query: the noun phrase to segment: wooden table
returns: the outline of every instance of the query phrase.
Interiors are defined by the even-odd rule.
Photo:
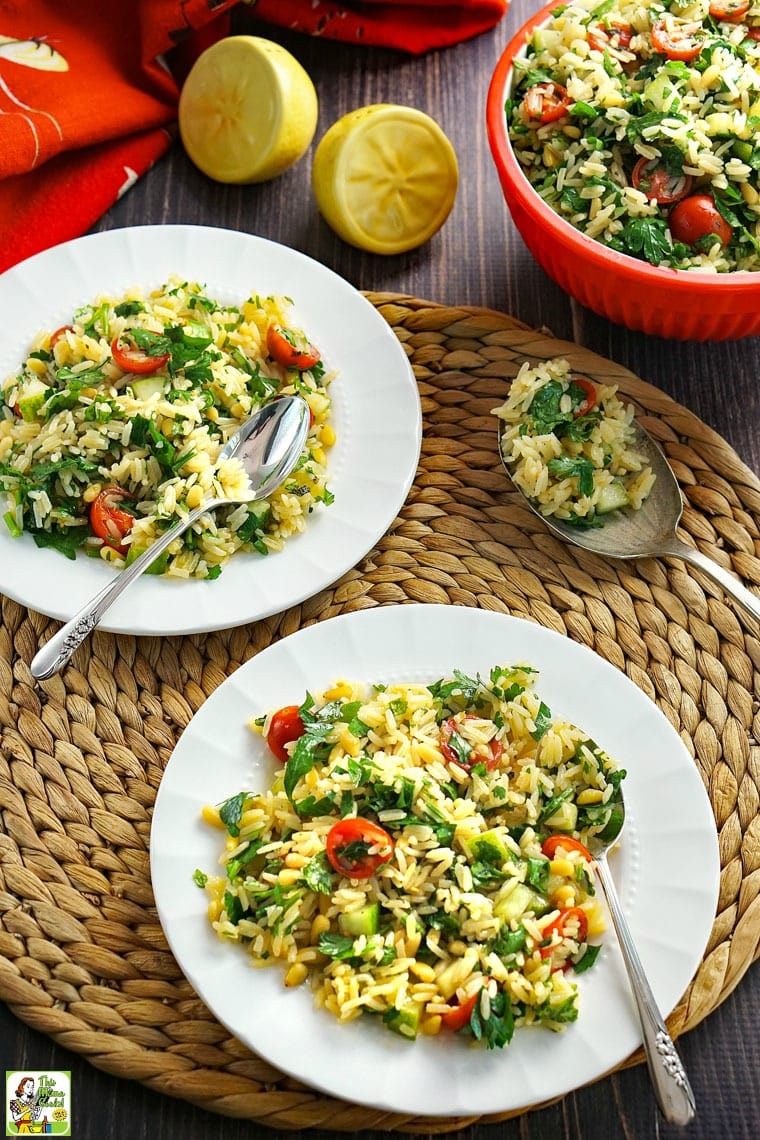
[[[534,263],[511,222],[490,157],[483,119],[488,82],[501,49],[535,6],[527,0],[514,0],[510,13],[495,31],[442,52],[414,59],[393,51],[343,45],[283,32],[240,15],[237,28],[280,41],[303,63],[314,80],[321,103],[317,140],[340,115],[362,105],[379,102],[407,103],[432,114],[452,140],[460,162],[461,184],[454,211],[441,233],[421,249],[392,259],[365,254],[342,243],[322,221],[310,191],[310,155],[277,180],[260,186],[228,187],[210,182],[190,164],[179,144],[100,221],[97,230],[152,223],[199,223],[250,232],[293,246],[335,270],[358,288],[405,293],[447,304],[481,305],[504,311],[610,357],[666,391],[724,436],[748,465],[760,472],[760,439],[758,435],[760,344],[757,339],[706,345],[658,340],[613,325],[570,301]],[[212,1140],[286,1136],[257,1125],[216,1116],[105,1075],[27,1027],[0,1006],[0,1052],[7,1068],[71,1068],[78,1140],[196,1137]],[[760,971],[751,969],[730,999],[679,1043],[696,1094],[699,1115],[686,1134],[693,1140],[741,1139],[757,1136],[760,1060]],[[455,1134],[463,1140],[582,1140],[646,1140],[678,1134],[658,1118],[643,1065],[571,1094],[557,1105],[506,1123],[476,1126]],[[314,1132],[316,1139],[336,1133]]]

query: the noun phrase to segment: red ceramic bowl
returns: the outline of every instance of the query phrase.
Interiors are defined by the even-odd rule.
[[[570,295],[600,315],[629,328],[664,337],[697,341],[733,339],[760,334],[760,272],[711,274],[661,268],[617,252],[582,234],[547,205],[531,186],[515,156],[508,137],[504,103],[511,91],[514,58],[522,53],[535,28],[549,19],[557,0],[553,0],[529,19],[506,47],[494,71],[488,93],[486,122],[490,147],[506,201],[514,221],[530,251],[545,271]]]

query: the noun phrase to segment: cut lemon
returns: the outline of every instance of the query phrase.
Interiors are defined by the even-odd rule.
[[[312,173],[312,187],[322,216],[343,240],[362,249],[381,254],[396,254],[421,246],[443,225],[453,206],[458,186],[458,166],[454,148],[437,123],[424,113],[412,107],[390,104],[365,106],[340,118],[324,135],[315,152]]]
[[[233,183],[261,182],[276,177],[300,159],[310,145],[316,128],[318,108],[317,96],[311,79],[298,61],[280,45],[259,37],[241,35],[224,38],[203,52],[187,76],[180,96],[178,116],[181,139],[189,157],[206,175],[220,182]]]

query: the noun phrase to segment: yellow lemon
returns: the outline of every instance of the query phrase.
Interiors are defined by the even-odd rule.
[[[322,138],[315,153],[312,174],[313,191],[323,217],[342,239],[360,248],[380,254],[396,254],[421,246],[442,226],[453,206],[458,186],[458,167],[455,150],[437,123],[422,111],[404,105],[378,104],[357,109],[335,122]]]
[[[187,76],[180,96],[178,117],[181,138],[187,153],[196,166],[211,178],[224,183],[262,182],[276,177],[300,159],[310,145],[316,128],[318,108],[317,96],[311,79],[298,61],[280,45],[259,37],[241,35],[224,38],[203,52]]]

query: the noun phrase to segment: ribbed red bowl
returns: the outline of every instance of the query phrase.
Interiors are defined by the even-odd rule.
[[[486,123],[490,147],[506,201],[514,221],[531,253],[553,280],[578,301],[600,315],[636,331],[683,340],[714,341],[760,335],[760,272],[711,274],[661,268],[617,252],[579,232],[540,198],[522,171],[509,142],[504,104],[511,90],[514,58],[522,53],[535,28],[549,19],[557,0],[551,2],[528,19],[506,47],[494,71],[487,98]]]

